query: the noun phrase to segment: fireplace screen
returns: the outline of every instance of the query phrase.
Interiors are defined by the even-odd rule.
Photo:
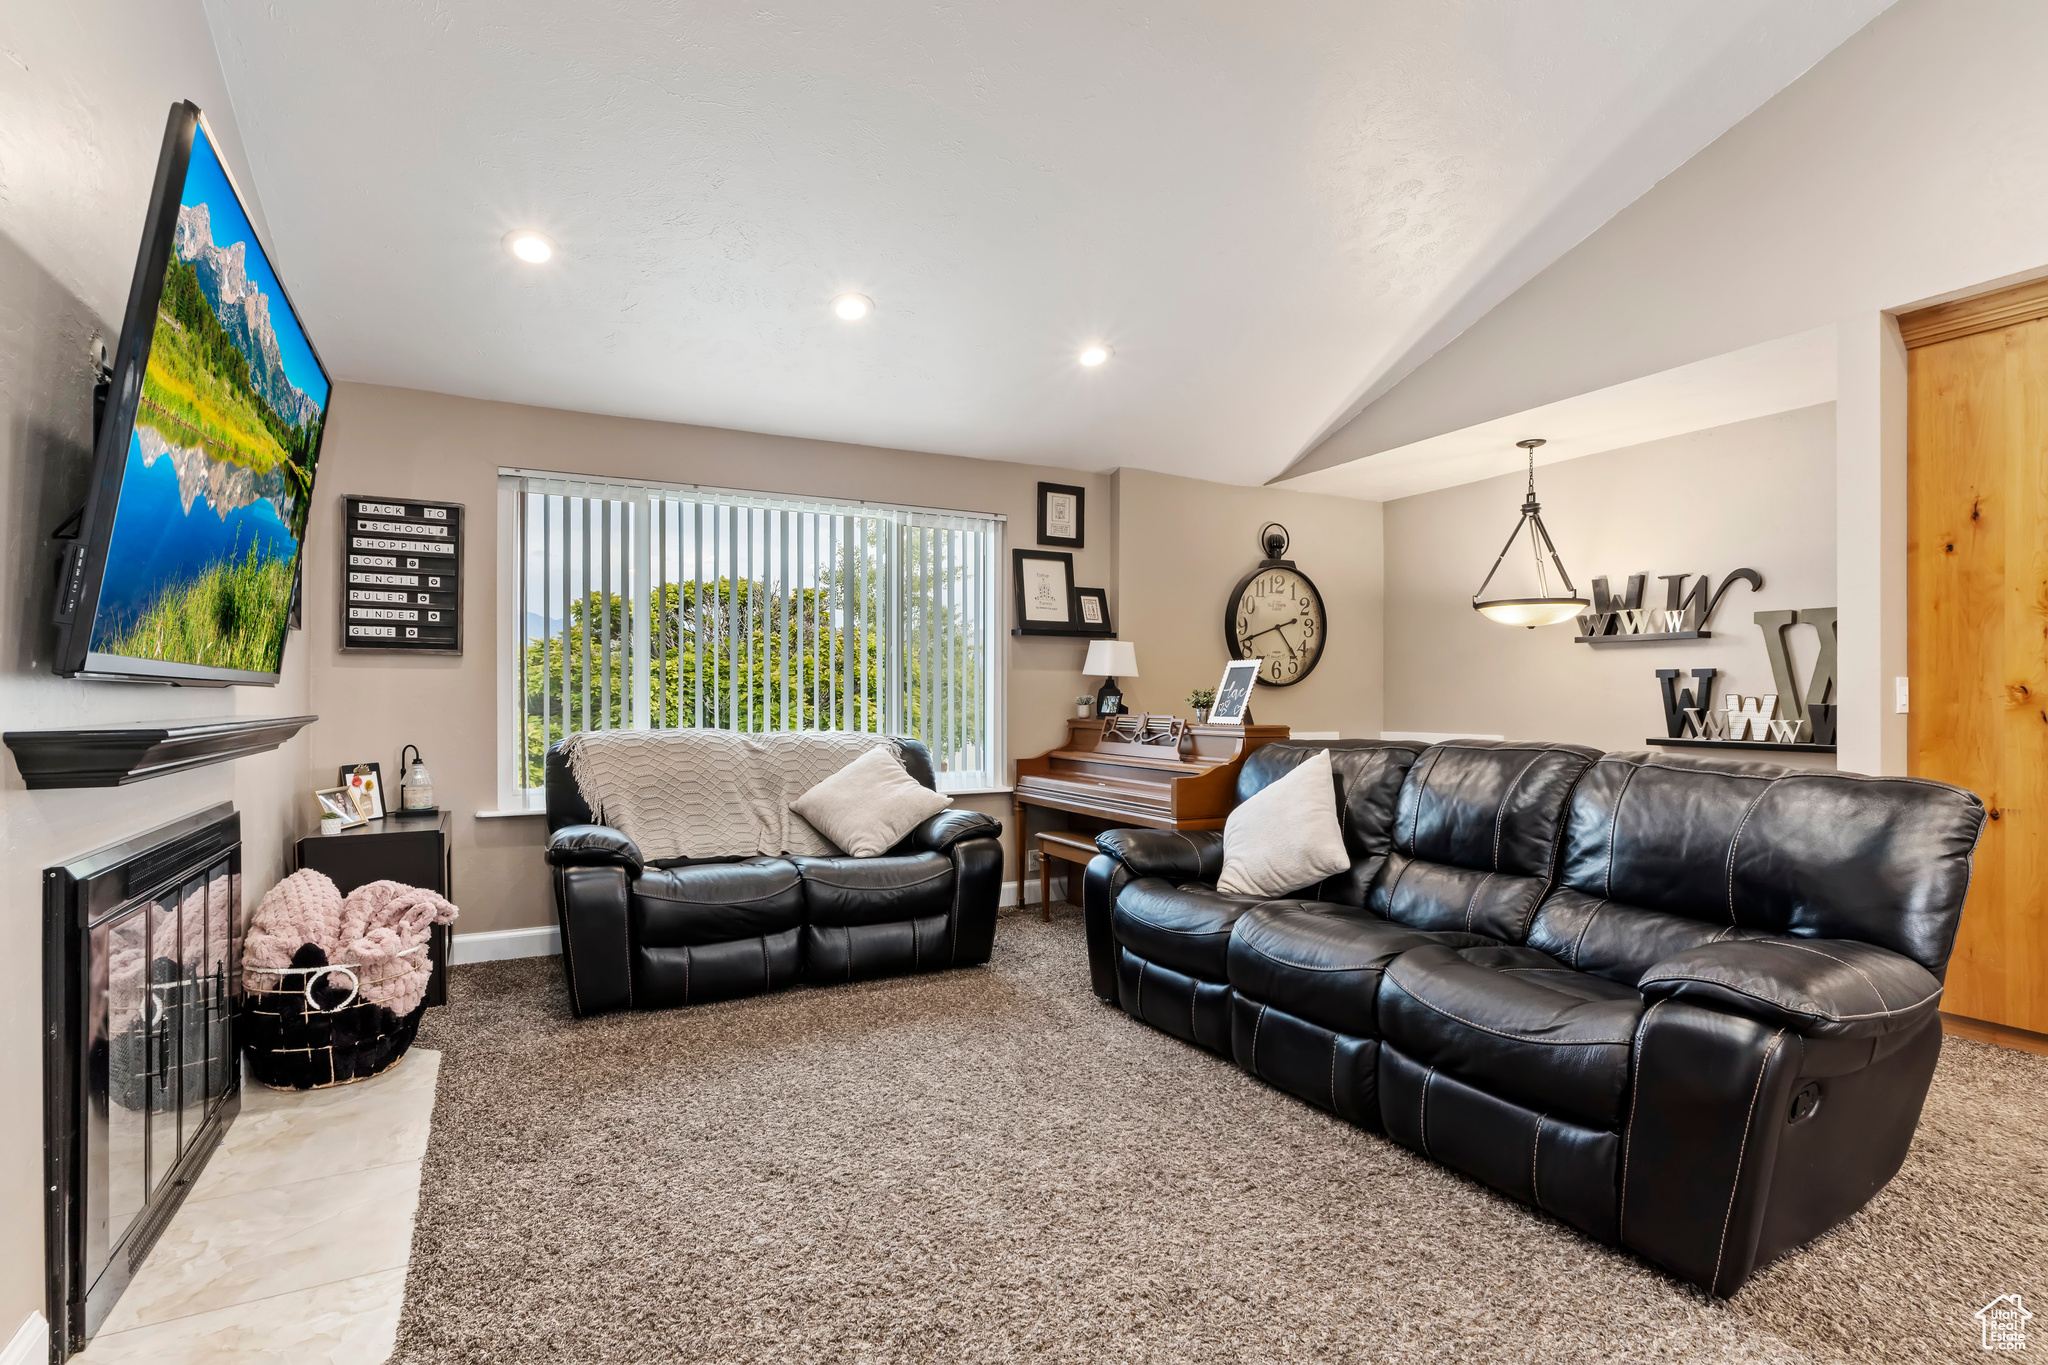
[[[240,1105],[234,1026],[240,975],[240,857],[238,816],[224,805],[65,865],[46,869],[46,1005],[50,1018],[46,1067],[50,1178],[50,1319],[63,1352],[75,1351],[96,1330],[192,1184]]]

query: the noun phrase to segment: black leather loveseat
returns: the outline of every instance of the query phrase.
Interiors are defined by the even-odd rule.
[[[1757,1267],[1850,1216],[1898,1171],[1909,1146],[1942,1042],[1936,1005],[1985,811],[1971,793],[1933,782],[1804,772],[1769,764],[1536,744],[1407,744],[1268,744],[1242,766],[1240,800],[1329,747],[1352,869],[1289,899],[1260,902],[1218,894],[1222,835],[1123,830],[1102,834],[1086,879],[1085,910],[1094,992],[1153,1025],[1226,1056],[1269,1083],[1432,1157],[1718,1294],[1733,1294]]]
[[[596,823],[557,744],[546,753],[547,858],[553,875],[572,1010],[580,1016],[628,1008],[665,1008],[757,994],[803,982],[820,985],[984,963],[991,953],[1002,880],[1001,823],[982,813],[954,808],[933,815],[881,857],[744,856],[646,861],[624,832]],[[897,738],[896,751],[910,775],[927,788],[935,787],[928,751],[916,740]]]

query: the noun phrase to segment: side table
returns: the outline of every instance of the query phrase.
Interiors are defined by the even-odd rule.
[[[318,870],[331,878],[344,895],[363,885],[386,879],[433,891],[452,901],[452,865],[450,849],[450,815],[446,810],[419,815],[390,814],[330,835],[315,833],[301,837],[296,844],[297,868]],[[445,1005],[451,932],[449,925],[433,925],[428,949],[433,971],[424,1001],[431,1006]]]

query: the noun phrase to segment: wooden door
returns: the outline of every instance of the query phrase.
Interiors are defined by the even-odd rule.
[[[1902,318],[1909,351],[1908,649],[1911,694],[1908,715],[1911,772],[1974,789],[1990,811],[1947,980],[1946,1012],[2037,1032],[2048,1032],[2048,697],[2048,339],[2048,286],[2036,284]]]

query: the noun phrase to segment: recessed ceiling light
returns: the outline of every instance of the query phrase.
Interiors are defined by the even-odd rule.
[[[1078,355],[1079,364],[1090,367],[1098,366],[1105,362],[1113,353],[1111,349],[1105,345],[1097,343],[1085,347]]]
[[[851,321],[860,320],[869,314],[874,308],[873,301],[867,296],[857,293],[847,293],[839,296],[833,301],[833,310],[840,319]]]
[[[525,230],[516,230],[507,234],[504,240],[509,251],[522,261],[532,264],[539,264],[548,261],[554,253],[553,243],[543,234]]]

